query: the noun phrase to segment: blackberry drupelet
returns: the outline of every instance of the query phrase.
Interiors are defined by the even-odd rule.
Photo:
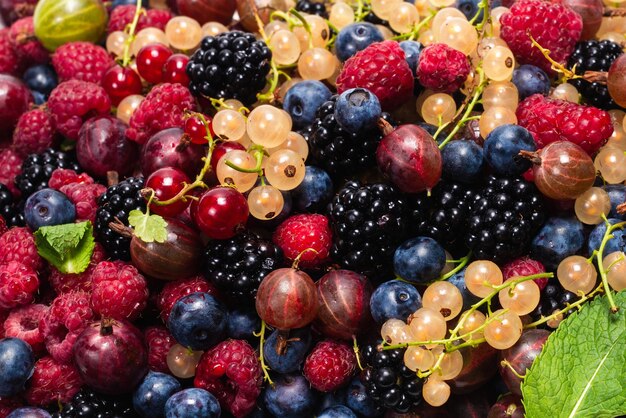
[[[609,40],[588,40],[577,43],[574,51],[568,61],[568,67],[571,68],[576,65],[576,74],[581,75],[588,71],[607,71],[615,59],[623,53],[622,47],[618,44]],[[587,103],[598,108],[609,110],[618,107],[609,95],[607,85],[596,82],[591,82],[581,79],[573,79],[568,82],[576,87]]]
[[[263,41],[257,39],[251,34],[238,31],[231,31],[214,36],[209,36],[204,38],[199,49],[192,55],[186,69],[190,81],[189,88],[193,95],[227,99],[237,99],[245,105],[250,105],[256,101],[256,95],[266,86],[266,77],[270,70],[271,51]]]
[[[131,210],[136,209],[144,211],[146,207],[145,199],[141,196],[140,191],[144,185],[144,179],[141,177],[132,177],[108,188],[106,192],[99,198],[94,229],[96,238],[104,247],[109,257],[113,259],[125,260],[126,261],[130,260],[130,238],[125,237],[114,231],[110,228],[109,223],[114,222],[116,217],[124,224],[128,226],[128,215]]]
[[[52,418],[134,418],[139,416],[134,410],[130,396],[106,396],[95,393],[88,389],[83,389],[77,393],[69,404],[64,405],[61,411],[52,414]]]
[[[354,176],[359,167],[370,167],[375,164],[375,154],[378,145],[383,136],[376,128],[366,133],[351,134],[342,129],[337,122],[334,115],[335,107],[338,96],[336,94],[318,108],[315,121],[301,133],[308,141],[313,164],[325,169],[332,178],[337,181]],[[393,125],[392,121],[388,113],[383,113],[382,117]]]
[[[298,11],[310,14],[314,14],[322,17],[326,19],[328,18],[328,15],[325,4],[324,2],[320,2],[309,0],[298,0],[295,7],[297,11]]]
[[[546,317],[552,314],[556,311],[566,308],[567,304],[573,303],[580,298],[574,293],[564,289],[556,278],[551,278],[545,287],[541,292],[540,300],[537,307],[530,315],[533,321],[538,320],[543,316]],[[567,311],[565,317],[574,312],[575,308],[571,309],[572,310]]]
[[[368,395],[377,402],[381,403],[384,407],[403,413],[420,404],[422,400],[421,396],[423,381],[411,370],[404,365],[404,353],[407,349],[401,349],[378,351],[375,344],[365,346],[361,354],[366,366],[362,376],[362,380],[367,389]]]
[[[205,276],[210,281],[225,295],[233,302],[239,304],[245,303],[249,305],[253,304],[258,287],[265,276],[283,264],[283,254],[280,248],[271,241],[263,239],[252,232],[248,231],[227,240],[213,240],[209,242],[205,252]]]
[[[54,170],[58,168],[71,169],[77,172],[83,172],[73,155],[51,148],[49,148],[38,154],[31,154],[24,160],[21,173],[16,177],[15,181],[17,188],[21,191],[23,200],[33,193],[44,188],[48,187],[48,182]]]
[[[491,260],[499,264],[510,260],[525,254],[532,239],[543,223],[545,216],[543,198],[537,190],[535,185],[520,178],[499,178],[489,174],[482,189],[478,191],[478,195],[470,212],[467,231],[465,238],[466,245],[472,250],[475,258]]]
[[[0,214],[4,219],[8,227],[17,226],[23,226],[25,222],[23,214],[22,205],[19,203],[14,201],[12,194],[4,184],[0,183]]]
[[[407,232],[409,217],[406,203],[403,198],[392,186],[384,184],[376,184],[362,185],[354,181],[350,181],[343,187],[333,199],[329,206],[329,212],[331,223],[334,233],[331,253],[332,259],[345,268],[365,274],[371,279],[384,277],[391,272],[391,265],[396,247],[407,238]]]

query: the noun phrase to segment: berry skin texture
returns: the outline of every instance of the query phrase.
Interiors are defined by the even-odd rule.
[[[305,361],[304,366],[304,374],[307,379],[315,389],[323,392],[332,392],[347,384],[356,369],[356,357],[354,351],[346,344],[328,340],[320,342],[315,346]]]
[[[21,115],[16,126],[13,136],[13,149],[23,157],[27,156],[34,153],[40,153],[52,146],[55,139],[55,131],[54,122],[49,113],[39,108],[31,110]]]
[[[26,399],[31,405],[44,406],[56,403],[68,403],[84,384],[75,366],[70,364],[62,364],[56,361],[51,357],[47,356],[40,359],[35,363],[35,369],[33,375],[29,381],[29,386],[25,394]]]
[[[100,184],[91,184],[73,183],[61,187],[60,191],[66,195],[75,206],[76,214],[76,221],[80,222],[88,220],[94,223],[98,206],[97,203],[99,197],[106,192],[106,187]]]
[[[21,171],[23,159],[20,155],[10,148],[0,150],[0,167],[4,168],[0,172],[0,183],[4,184],[11,192],[15,197],[20,196],[21,193],[15,184],[15,178]]]
[[[149,295],[145,278],[138,271],[135,267],[122,261],[103,261],[98,264],[92,274],[93,289],[91,296],[91,305],[94,311],[101,316],[116,319],[126,319],[131,320],[136,319],[146,306]]]
[[[580,105],[566,101],[546,97],[540,94],[536,94],[529,97],[520,103],[516,111],[518,124],[531,132],[539,149],[553,142],[565,140],[577,144],[592,156],[606,141],[613,133],[613,123],[608,112],[593,107]]]
[[[54,53],[52,57],[52,64],[59,78],[60,82],[72,79],[100,84],[105,72],[114,64],[113,60],[105,49],[89,42],[70,42],[59,47]]]
[[[160,292],[156,303],[163,321],[167,323],[168,318],[175,303],[184,296],[197,292],[205,292],[217,298],[217,290],[213,285],[203,278],[199,276],[183,279],[167,283]]]
[[[18,71],[19,67],[19,61],[18,56],[10,40],[10,28],[0,29],[0,73],[3,73],[15,75]]]
[[[514,277],[520,277],[543,273],[546,271],[546,270],[542,263],[529,257],[522,257],[505,264],[502,268],[502,272],[504,281]],[[549,283],[547,278],[534,279],[534,281],[542,291],[545,286]]]
[[[0,237],[0,263],[8,263],[12,261],[18,262],[37,272],[43,264],[43,262],[37,251],[33,234],[25,227],[19,227],[17,228],[12,228]]]
[[[166,361],[167,356],[171,348],[176,342],[174,338],[165,327],[155,327],[148,327],[144,332],[145,341],[148,348],[148,363],[150,370],[158,372],[170,374],[170,371]]]
[[[84,272],[76,274],[66,274],[62,273],[53,266],[50,267],[50,273],[48,280],[54,290],[57,294],[68,293],[74,291],[80,291],[91,292],[92,288],[92,277],[94,269],[99,263],[105,259],[105,253],[101,244],[97,243],[96,242],[89,265]]]
[[[328,218],[322,215],[316,214],[303,214],[292,216],[284,221],[276,230],[273,237],[274,243],[280,247],[288,260],[293,261],[301,254],[299,265],[304,268],[316,268],[321,266],[328,262],[332,240],[332,232],[330,228]]]
[[[228,411],[237,418],[243,417],[250,413],[255,407],[257,398],[261,392],[262,376],[261,367],[256,352],[246,341],[229,339],[220,343],[210,350],[203,354],[197,366],[194,386],[208,391],[216,396],[222,408]]]
[[[9,35],[9,39],[18,58],[20,65],[24,67],[40,64],[46,64],[49,60],[49,55],[47,51],[35,36],[34,31],[33,17],[28,16],[18,20],[11,25]]]
[[[343,68],[336,81],[338,94],[340,94],[349,89],[359,87],[367,89],[374,93],[378,98],[383,110],[392,110],[400,106],[412,97],[414,82],[413,74],[405,58],[405,53],[396,41],[385,41],[375,43],[360,51],[346,61]]]
[[[36,354],[42,353],[45,349],[43,336],[38,328],[38,324],[41,318],[47,311],[48,307],[40,304],[34,304],[16,308],[11,310],[4,322],[4,336],[18,338],[28,343]]]
[[[535,65],[550,74],[554,73],[549,62],[543,55],[540,50],[532,45],[528,33],[544,48],[549,49],[551,58],[562,64],[566,63],[582,33],[583,23],[580,15],[563,4],[539,0],[519,0],[512,5],[509,12],[504,14],[500,19],[501,27],[501,37],[508,45],[519,63]]]
[[[77,174],[75,170],[70,169],[58,168],[53,171],[51,176],[48,182],[48,187],[57,190],[61,191],[61,187],[71,184],[79,183],[80,184],[93,184],[94,182],[93,178],[86,173]]]
[[[177,127],[181,128],[185,125],[184,114],[185,110],[195,110],[195,101],[187,88],[179,84],[163,83],[153,88],[135,111],[130,120],[130,126],[126,133],[128,138],[140,144],[144,144],[151,136],[160,131],[168,128]]]
[[[49,109],[52,114],[58,132],[73,141],[77,140],[80,128],[85,120],[93,116],[110,112],[111,102],[109,97],[103,88],[94,83],[76,80],[70,80],[61,83],[52,91],[47,103]]]
[[[440,43],[430,45],[423,50],[420,55],[416,72],[416,76],[420,84],[426,88],[438,92],[452,93],[459,89],[464,83],[470,72],[470,64],[465,54],[444,44]]]
[[[164,30],[167,23],[173,16],[169,10],[144,9],[137,24],[136,33],[145,28],[152,27]],[[136,9],[135,4],[130,5],[122,5],[114,8],[110,15],[107,30],[108,34],[115,31],[123,31],[133,20]]]

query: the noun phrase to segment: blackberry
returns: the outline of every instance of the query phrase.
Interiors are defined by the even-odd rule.
[[[558,310],[564,309],[567,305],[573,303],[580,298],[574,293],[564,289],[556,278],[551,278],[541,292],[540,300],[538,305],[530,315],[533,320],[539,320],[542,316],[546,317]],[[566,312],[566,316],[574,312],[574,308]]]
[[[108,396],[97,394],[88,389],[83,389],[77,393],[69,404],[64,405],[61,411],[52,414],[52,418],[132,418],[139,417],[134,410],[131,398],[122,396]]]
[[[329,207],[329,211],[332,227],[334,231],[333,244],[331,251],[332,259],[339,263],[344,268],[362,273],[371,278],[382,277],[389,273],[395,249],[406,237],[406,232],[408,225],[408,212],[406,203],[401,195],[391,186],[384,184],[376,184],[362,185],[352,180],[344,186],[333,199]]]
[[[544,221],[545,216],[543,198],[537,190],[535,185],[520,178],[499,178],[489,174],[483,188],[479,191],[470,213],[465,241],[468,248],[472,250],[476,259],[485,259],[500,263],[505,262],[525,254],[532,239]]]
[[[144,211],[146,207],[145,199],[141,196],[140,191],[144,185],[144,180],[141,176],[135,178],[131,177],[115,185],[109,187],[105,193],[99,197],[94,228],[96,238],[104,247],[110,258],[128,261],[130,258],[130,238],[125,237],[114,231],[110,228],[109,223],[114,222],[116,217],[124,224],[128,226],[128,215],[131,210],[136,209]]]
[[[205,251],[205,275],[221,292],[234,302],[252,304],[259,286],[263,278],[283,264],[283,255],[281,249],[271,241],[263,239],[250,231],[246,232],[227,240],[214,240],[210,241]]]
[[[572,68],[576,64],[575,74],[581,75],[588,71],[608,71],[611,65],[616,58],[623,53],[622,47],[617,43],[607,40],[588,40],[577,43],[574,51],[568,61],[568,67]],[[568,82],[576,87],[587,103],[596,107],[609,110],[618,107],[609,94],[606,84],[602,84],[597,82],[591,82],[581,79],[573,79]]]
[[[25,224],[22,207],[22,204],[14,201],[12,194],[4,184],[0,183],[0,214],[4,219],[8,227],[18,226],[22,226]]]
[[[366,133],[351,134],[342,129],[337,122],[334,115],[337,95],[335,95],[319,107],[316,113],[316,118],[312,125],[301,132],[309,144],[311,157],[315,164],[325,169],[334,180],[341,180],[355,174],[355,167],[370,167],[375,165],[375,155],[377,147],[383,136],[376,128]],[[382,118],[393,124],[389,114],[383,113]]]
[[[71,169],[77,172],[82,171],[74,156],[68,153],[56,150],[52,148],[49,148],[38,154],[31,154],[24,160],[21,173],[16,177],[15,182],[17,187],[21,192],[24,199],[37,191],[48,187],[48,182],[54,170],[58,168]]]
[[[394,410],[401,413],[405,413],[420,404],[422,400],[421,394],[423,382],[414,372],[404,365],[404,353],[407,349],[401,349],[378,351],[375,344],[366,346],[361,353],[366,367],[362,376],[362,380],[370,397],[381,404],[386,408]]]
[[[270,70],[271,51],[263,41],[257,40],[252,34],[239,31],[231,31],[214,36],[208,36],[203,39],[199,49],[192,55],[186,69],[190,82],[189,87],[191,92],[196,96],[229,99],[233,98],[239,100],[245,105],[250,105],[256,101],[256,95],[266,86],[266,77]]]
[[[328,18],[328,15],[325,4],[324,2],[320,2],[309,0],[298,0],[296,4],[296,10],[302,12],[310,14],[314,14],[322,17],[326,19]]]

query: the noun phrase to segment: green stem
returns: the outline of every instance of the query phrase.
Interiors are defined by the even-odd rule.
[[[251,169],[247,169],[239,166],[228,160],[224,163],[229,167],[240,172],[247,173],[254,173],[261,174],[262,170],[262,163],[264,155],[263,150],[255,150],[254,154],[256,162],[256,166]]]
[[[137,25],[143,11],[142,4],[142,0],[137,0],[135,13],[132,21],[129,27],[128,32],[128,38],[125,40],[123,53],[122,64],[123,67],[127,67],[130,62],[130,47],[132,43],[135,38],[135,33]]]
[[[453,276],[465,267],[469,261],[470,257],[471,258],[472,253],[471,250],[468,254],[459,260],[458,259],[458,264],[454,269],[447,273],[441,276],[437,279],[434,281],[441,281],[446,280],[451,277]]]
[[[353,350],[355,354],[358,366],[361,371],[364,370],[364,369],[361,363],[360,355],[360,351],[357,340],[355,336],[352,336],[353,340]]]
[[[265,363],[264,354],[264,345],[265,339],[266,323],[262,319],[261,325],[261,329],[258,333],[254,333],[255,336],[260,338],[259,345],[259,358],[264,376],[264,380],[268,382],[272,387],[274,384],[269,374],[270,367]]]
[[[608,283],[607,272],[603,265],[603,255],[605,247],[609,240],[613,238],[612,232],[618,229],[622,229],[626,225],[626,221],[617,223],[612,226],[603,214],[604,221],[606,226],[606,230],[596,256],[597,264],[601,277],[603,287],[609,303],[611,312],[616,314],[619,310],[619,308],[614,301],[610,287]]]
[[[401,34],[391,38],[393,40],[401,41],[402,40],[414,40],[418,35],[421,29],[427,25],[434,17],[437,12],[433,11],[425,18],[417,24],[415,26],[411,31],[404,34]]]

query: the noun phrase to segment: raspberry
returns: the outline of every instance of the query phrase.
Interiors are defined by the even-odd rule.
[[[51,357],[47,356],[40,359],[35,363],[34,373],[30,379],[28,387],[25,394],[26,399],[31,405],[44,406],[69,402],[75,394],[79,391],[83,384],[79,373],[75,366],[70,364],[62,364],[56,361]]]
[[[8,228],[5,220],[3,216],[0,215],[0,236],[4,234],[4,233],[8,231]]]
[[[137,24],[136,33],[145,28],[150,27],[154,27],[164,31],[167,22],[174,16],[167,10],[148,9],[150,10],[143,10],[141,15]],[[115,31],[123,31],[133,20],[136,9],[135,5],[122,5],[115,8],[111,13],[107,28],[107,33],[109,34]]]
[[[227,339],[203,354],[197,366],[194,386],[208,391],[218,398],[221,406],[237,418],[243,417],[250,413],[255,407],[257,398],[261,392],[262,376],[261,367],[256,352],[247,342],[240,340]]]
[[[550,143],[563,140],[572,142],[578,145],[591,155],[597,151],[613,133],[613,123],[608,112],[593,107],[581,105],[566,101],[546,97],[540,94],[536,94],[527,98],[519,104],[516,113],[519,125],[527,129],[532,133],[538,148],[544,147]]]
[[[273,242],[281,248],[286,258],[292,261],[301,254],[299,265],[304,268],[316,268],[328,262],[330,249],[332,242],[332,232],[330,228],[328,218],[322,215],[316,214],[300,214],[288,218],[274,231]]]
[[[28,228],[24,227],[17,227],[11,229],[0,237],[0,263],[7,263],[13,261],[18,261],[34,271],[38,271],[43,264],[43,262],[37,251],[35,243],[34,237]]]
[[[48,280],[54,290],[58,294],[67,293],[77,291],[91,292],[92,288],[92,278],[93,272],[98,263],[99,263],[105,259],[105,253],[103,248],[100,243],[96,243],[91,258],[89,265],[84,272],[76,274],[65,274],[53,267],[50,268],[50,273]]]
[[[40,64],[46,64],[49,60],[49,55],[47,51],[35,36],[34,31],[33,17],[28,16],[16,21],[10,26],[9,38],[21,65],[25,67]]]
[[[145,278],[138,271],[134,266],[118,260],[113,262],[103,261],[97,265],[92,274],[92,284],[91,305],[94,311],[102,316],[120,320],[125,319],[133,320],[141,313],[146,306],[149,295]]]
[[[5,336],[19,338],[28,343],[35,353],[42,353],[45,349],[43,336],[39,330],[38,325],[40,320],[48,309],[47,306],[40,304],[32,304],[11,310],[8,316],[4,322]]]
[[[61,82],[74,79],[99,84],[103,77],[105,72],[114,64],[113,60],[105,49],[90,42],[70,42],[59,47],[52,56],[52,64]]]
[[[334,391],[347,384],[350,378],[354,373],[357,363],[355,353],[347,344],[328,340],[319,342],[313,349],[305,361],[303,373],[313,388],[323,392],[329,392]]]
[[[52,114],[57,130],[67,138],[75,141],[78,137],[78,133],[84,121],[95,115],[106,114],[110,111],[111,103],[109,97],[103,88],[96,84],[84,81],[74,80],[70,80],[61,83],[52,91],[47,102],[48,108]]]
[[[544,48],[548,49],[552,59],[562,64],[566,63],[582,33],[583,24],[580,15],[563,4],[559,3],[540,0],[519,0],[512,5],[509,11],[500,17],[501,29],[500,37],[506,42],[520,64],[531,64],[540,67],[549,74],[554,74],[550,63],[544,56],[540,50],[532,45],[529,34]]]
[[[419,82],[423,87],[438,92],[452,93],[459,89],[464,83],[470,72],[470,64],[465,54],[444,44],[440,43],[438,44],[433,44],[425,48],[420,55],[416,75]]]
[[[73,356],[73,346],[77,338],[87,326],[95,317],[94,313],[90,306],[89,299],[89,294],[81,291],[77,291],[60,295],[54,299],[48,311],[44,314],[39,323],[39,330],[43,335],[46,348],[52,357],[57,361],[63,364],[68,364],[72,362]]]
[[[156,303],[157,307],[160,311],[160,315],[163,321],[167,323],[168,318],[175,303],[182,297],[195,292],[205,292],[217,297],[217,289],[210,283],[201,276],[196,276],[194,277],[188,278],[167,283],[160,292]]]
[[[100,195],[102,195],[107,189],[104,185],[98,184],[93,184],[73,183],[61,187],[60,191],[66,195],[75,206],[76,212],[76,221],[83,221],[88,220],[94,223],[98,206],[97,202]]]
[[[148,347],[148,360],[149,368],[154,371],[164,373],[170,373],[170,371],[166,361],[167,356],[171,348],[176,342],[169,332],[165,327],[149,327],[144,332],[146,344]]]
[[[53,171],[51,176],[48,182],[48,187],[60,191],[62,187],[71,184],[93,184],[94,182],[93,178],[86,173],[77,174],[75,170],[69,169],[58,168]]]
[[[9,27],[4,29],[0,29],[0,73],[15,74],[18,72],[19,66],[19,61],[18,56],[11,43],[9,34],[10,32]]]
[[[346,61],[343,68],[336,81],[338,94],[350,89],[358,87],[368,89],[377,96],[384,110],[391,110],[400,106],[412,97],[414,84],[413,74],[405,58],[405,54],[396,41],[385,41],[372,44],[363,50],[358,52]]]
[[[22,406],[23,406],[24,402],[17,396],[7,398],[0,398],[0,418],[5,418],[14,410]]]
[[[0,339],[5,337],[5,331],[4,324],[5,320],[7,319],[10,312],[9,311],[1,310],[0,311]]]
[[[25,157],[34,153],[40,153],[52,146],[55,138],[55,133],[54,124],[52,118],[47,112],[42,109],[33,109],[21,115],[19,119],[13,134],[13,149],[22,156]]]
[[[0,183],[4,184],[11,192],[16,197],[20,196],[20,192],[15,183],[15,178],[21,171],[23,160],[21,156],[11,149],[7,148],[0,151],[0,167],[3,167],[0,171]]]
[[[502,270],[504,281],[514,277],[522,277],[546,272],[546,270],[542,263],[525,256],[509,262],[502,267]],[[547,277],[534,280],[541,290],[549,283]]]
[[[173,127],[184,127],[184,110],[195,110],[195,102],[188,89],[180,84],[163,83],[153,88],[135,111],[130,120],[130,126],[125,135],[130,139],[140,144],[144,144],[152,135],[162,130]]]

